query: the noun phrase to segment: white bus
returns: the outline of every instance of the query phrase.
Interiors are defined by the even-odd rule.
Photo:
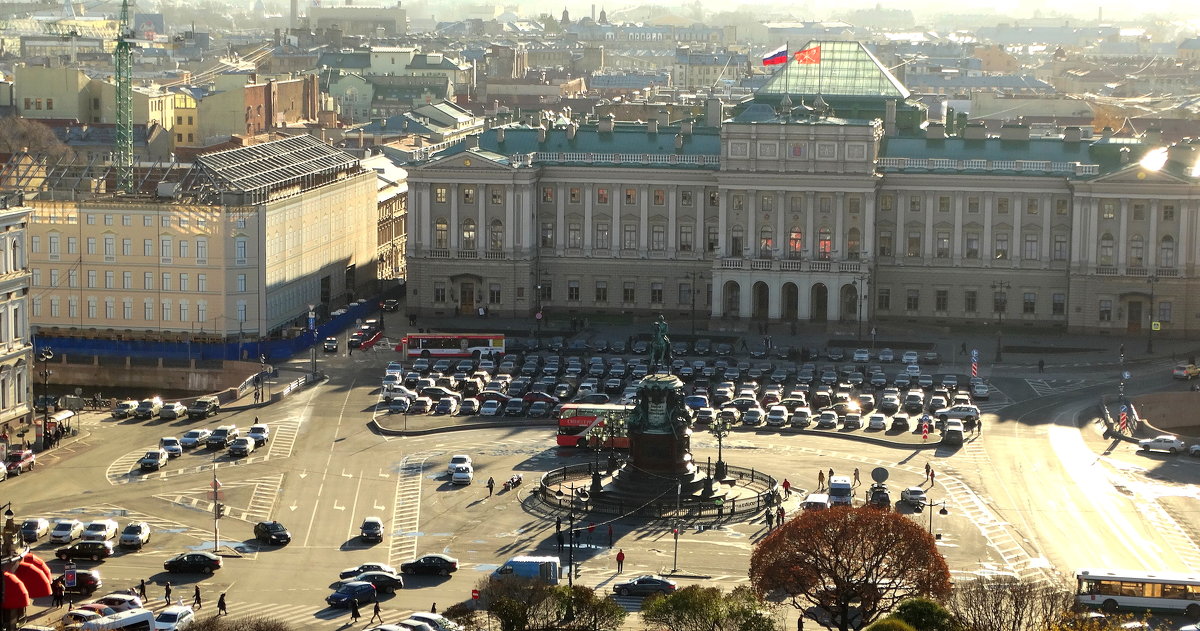
[[[1081,569],[1076,574],[1077,583],[1076,598],[1078,603],[1085,606],[1097,607],[1106,612],[1124,611],[1138,613],[1148,610],[1183,613],[1194,619],[1200,619],[1200,574],[1131,570]]]

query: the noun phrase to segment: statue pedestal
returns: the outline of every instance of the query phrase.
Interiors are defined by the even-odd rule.
[[[689,475],[696,471],[690,450],[690,430],[684,428],[682,435],[664,434],[630,433],[630,462],[635,468],[649,473],[666,477],[675,477]]]

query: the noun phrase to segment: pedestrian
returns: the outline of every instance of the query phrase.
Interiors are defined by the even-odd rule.
[[[352,623],[357,623],[361,616],[357,601],[352,599],[350,601],[351,617]]]
[[[199,586],[200,585],[196,585],[194,590],[193,603],[193,609],[198,610],[202,608],[202,603],[201,590]]]
[[[931,470],[931,465],[927,462],[925,465],[925,470],[926,480],[928,480],[930,476]]]
[[[141,579],[138,587],[139,595],[143,602],[148,600],[147,596],[147,592],[146,583],[145,579]]]
[[[217,604],[218,610],[218,615],[227,615],[226,594],[222,593],[219,597]]]
[[[564,537],[562,532],[558,531],[556,534],[557,549],[559,553],[562,551],[564,543]]]
[[[59,608],[63,605],[64,585],[61,577],[55,579],[52,584],[52,606],[55,608]]]
[[[825,478],[824,471],[819,470],[818,475],[818,490],[823,489],[825,485]]]
[[[789,480],[785,478],[782,484],[783,491],[786,498],[790,498],[791,492],[791,485]]]
[[[171,582],[167,581],[164,587],[164,599],[166,607],[171,605],[171,595],[172,589]]]
[[[831,484],[832,481],[832,477],[834,477],[834,471],[832,467],[828,469],[828,474],[827,478]]]
[[[778,525],[782,526],[785,519],[786,513],[785,509],[781,506],[777,509],[776,520]]]
[[[623,565],[625,558],[625,554],[622,549],[618,551],[616,556],[617,566],[617,572],[618,574],[623,572]]]
[[[489,477],[487,481],[486,485],[488,489],[488,494],[490,497],[493,493],[495,484],[493,477]]]
[[[935,472],[931,467],[929,474],[929,478],[931,487],[935,486]]]
[[[983,424],[982,417],[979,417],[976,421],[976,428],[978,433],[981,434],[982,432],[982,426]]]
[[[608,546],[609,548],[613,547],[614,541],[614,528],[611,522],[608,526]]]
[[[561,516],[557,516],[559,517],[556,517],[556,533],[561,533],[562,525],[562,523]]]
[[[1044,373],[1045,363],[1044,359],[1039,359],[1038,365],[1039,371],[1040,373]]]
[[[436,602],[434,602],[433,604],[432,602],[430,613],[436,614],[437,612]]]
[[[856,467],[853,472],[853,482],[855,486],[860,485],[860,473],[859,468]]]
[[[960,354],[963,355],[967,355],[967,346],[964,340],[961,345],[960,350]]]
[[[774,525],[774,512],[768,508],[766,512],[765,518],[768,530],[772,530]]]
[[[373,607],[373,615],[369,622],[372,622],[378,619],[380,623],[384,622],[381,613],[381,608],[380,604],[378,600],[376,600]]]
[[[744,352],[748,352],[748,347],[746,342],[744,338],[741,341],[741,350]]]
[[[260,402],[260,391],[256,388],[254,392],[254,403],[257,404]]]
[[[802,612],[798,618],[797,623],[797,631],[804,631],[804,618]]]

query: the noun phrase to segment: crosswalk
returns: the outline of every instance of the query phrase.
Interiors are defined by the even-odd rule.
[[[1016,402],[1010,396],[1003,391],[999,389],[993,384],[988,383],[989,391],[989,398],[985,400],[976,399],[975,404],[983,414],[994,413]]]
[[[1085,388],[1091,385],[1089,381],[1085,379],[1026,379],[1025,381],[1038,397],[1043,397],[1072,391]]]
[[[222,501],[226,506],[226,517],[253,523],[270,519],[282,485],[283,474],[276,474],[246,480],[223,482],[221,486],[221,493],[226,496],[243,497],[242,490],[249,490],[249,499],[245,506],[233,505]],[[211,513],[213,508],[212,488],[209,484],[181,491],[154,495],[154,497],[175,504]]]
[[[388,539],[388,563],[394,567],[416,558],[417,538],[420,531],[420,506],[424,464],[429,458],[438,456],[442,452],[423,452],[407,456],[401,461],[397,475],[396,489],[391,520],[392,532]]]
[[[270,459],[291,457],[298,436],[300,423],[297,419],[271,424],[271,438],[268,442],[266,448],[258,450],[248,457],[230,458],[225,451],[210,452],[203,448],[193,449],[169,461],[166,469],[150,472],[141,472],[138,467],[138,461],[147,453],[145,448],[129,452],[112,462],[106,470],[106,477],[110,484],[119,485],[158,480],[199,473],[230,467],[239,467],[266,461]],[[179,463],[185,461],[200,462],[189,466],[179,467]]]
[[[107,518],[116,520],[121,523],[136,521],[143,521],[151,525],[151,538],[157,533],[174,533],[183,534],[203,540],[211,539],[211,531],[202,530],[181,523],[111,504],[99,504],[55,511],[45,514],[44,517],[52,522],[57,519],[76,519],[84,522]]]
[[[294,629],[307,629],[312,625],[335,622],[341,624],[350,624],[350,612],[348,608],[331,608],[319,602],[311,605],[249,602],[238,601],[235,594],[226,593],[226,601],[228,616],[230,620],[259,618],[281,622]],[[411,616],[416,610],[390,608],[385,599],[381,604],[381,614],[386,624],[394,624]],[[216,594],[207,594],[202,607],[197,613],[199,619],[217,615]],[[144,607],[156,612],[166,608],[166,602],[161,598],[152,598]],[[359,623],[366,626],[371,616],[373,604],[365,604],[360,607],[361,618]],[[183,605],[191,605],[193,601],[185,596],[183,600]],[[177,598],[171,605],[180,604]]]

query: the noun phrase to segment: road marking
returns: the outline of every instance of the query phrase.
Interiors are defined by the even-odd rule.
[[[339,412],[326,462],[321,474],[321,482],[319,486],[303,544],[307,548],[318,511],[318,507],[325,480],[328,474],[329,468],[333,458],[335,449],[339,440],[338,434],[348,406],[350,402],[350,397],[357,381],[357,376],[351,380],[344,397],[343,404]]]
[[[391,535],[388,539],[388,564],[395,566],[415,558],[419,534],[420,502],[425,460],[444,452],[432,451],[405,456],[399,464],[392,515]]]
[[[354,516],[358,514],[357,507],[361,491],[363,476],[358,476],[358,483],[354,495],[354,499],[351,511],[351,520],[352,520],[348,526],[346,540],[352,540],[354,534],[354,526],[353,524]]]
[[[129,521],[143,521],[149,524],[152,530],[151,541],[153,541],[154,533],[176,533],[211,542],[212,534],[211,530],[204,530],[171,520],[132,510],[113,504],[100,504],[46,513],[45,517],[52,522],[57,519],[78,519],[85,522],[91,520],[84,517],[100,519],[105,518],[123,518]],[[146,556],[150,551],[138,552],[139,556]]]
[[[283,473],[239,481],[227,481],[222,483],[222,491],[227,492],[252,486],[248,505],[243,507],[227,504],[227,516],[252,523],[270,519],[282,485]],[[213,509],[212,488],[207,485],[174,492],[157,494],[153,497],[170,503],[211,513]]]
[[[343,511],[347,508],[338,504],[337,500],[334,500],[334,502],[332,508],[335,510]]]

